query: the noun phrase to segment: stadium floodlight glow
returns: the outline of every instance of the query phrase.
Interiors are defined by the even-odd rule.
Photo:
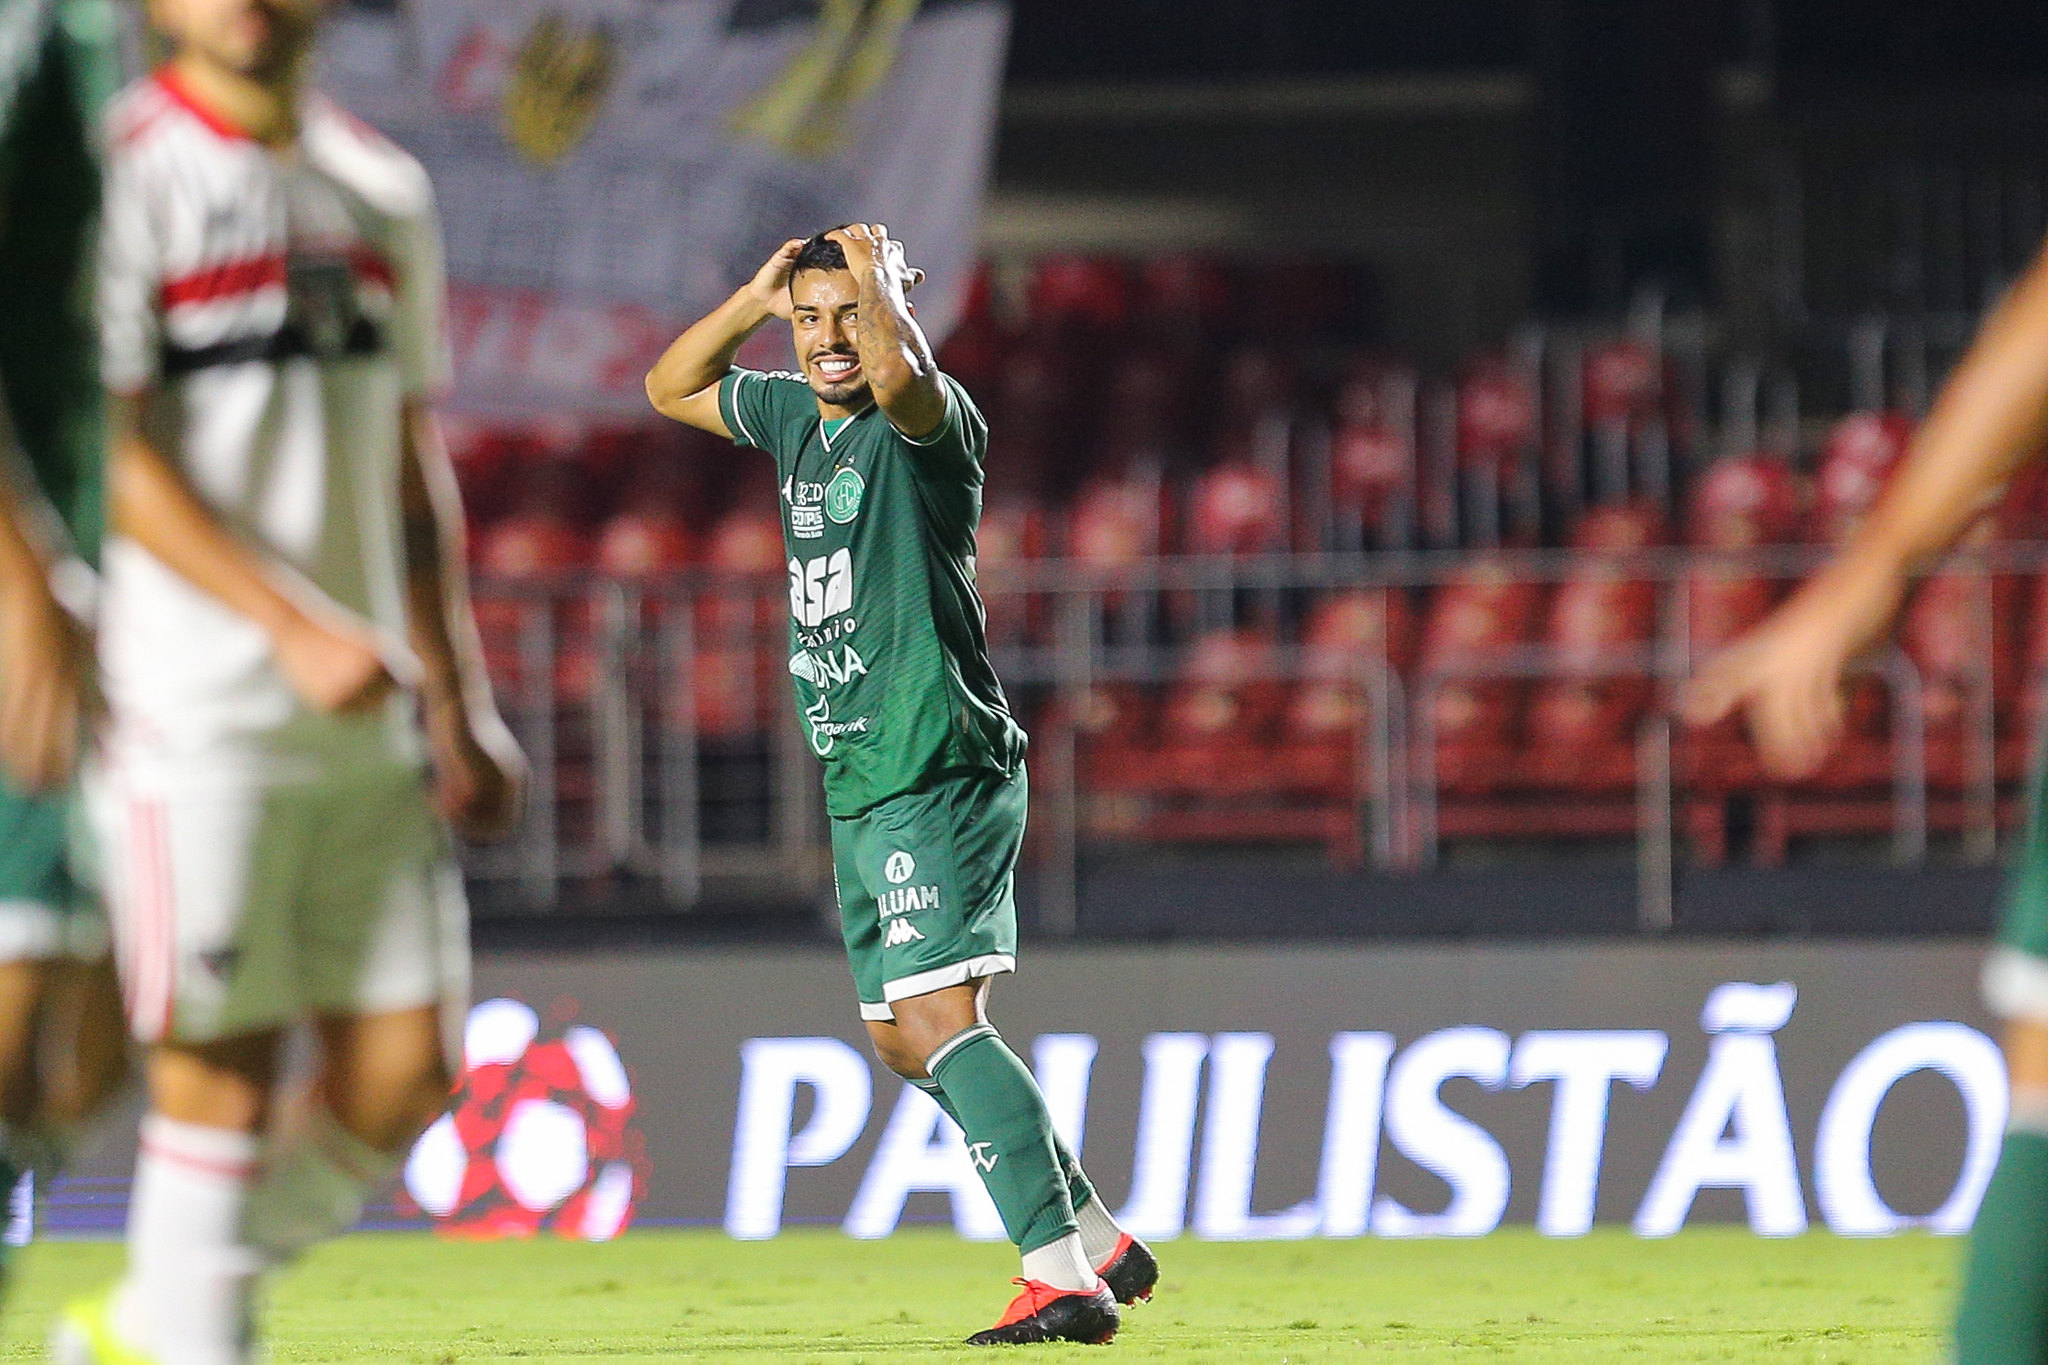
[[[1331,1078],[1318,1187],[1321,1235],[1332,1237],[1355,1237],[1365,1234],[1375,1182],[1386,1078],[1395,1045],[1392,1034],[1343,1031],[1330,1039]]]
[[[1586,1235],[1593,1225],[1612,1085],[1621,1080],[1640,1092],[1650,1089],[1658,1078],[1669,1047],[1665,1033],[1648,1030],[1528,1031],[1517,1041],[1511,1061],[1509,1084],[1518,1088],[1546,1081],[1555,1083],[1536,1227],[1545,1236],[1571,1237]]]
[[[895,1231],[911,1192],[938,1192],[950,1196],[956,1233],[970,1240],[1002,1240],[1006,1233],[998,1211],[967,1154],[960,1129],[923,1090],[906,1083],[842,1225],[848,1235],[863,1239],[885,1238]]]
[[[1452,1077],[1470,1078],[1486,1090],[1499,1090],[1507,1083],[1511,1044],[1506,1034],[1491,1028],[1464,1026],[1440,1030],[1415,1041],[1395,1059],[1388,1079],[1385,1124],[1390,1141],[1404,1155],[1451,1186],[1450,1201],[1439,1214],[1420,1214],[1384,1195],[1374,1202],[1370,1228],[1377,1236],[1396,1237],[1484,1235],[1499,1225],[1510,1197],[1511,1177],[1507,1156],[1497,1140],[1478,1124],[1442,1103],[1441,1086]]]
[[[1237,1032],[1218,1034],[1213,1041],[1201,1169],[1195,1196],[1194,1231],[1207,1240],[1277,1240],[1312,1236],[1320,1224],[1320,1211],[1313,1197],[1279,1213],[1256,1215],[1250,1211],[1254,1183],[1267,1068],[1276,1043],[1268,1033]]]
[[[872,1076],[867,1059],[844,1041],[832,1037],[750,1038],[741,1045],[742,1072],[724,1226],[728,1234],[739,1239],[765,1239],[779,1233],[788,1168],[827,1165],[848,1151],[866,1127],[872,1104]],[[798,1085],[809,1085],[815,1092],[814,1110],[802,1130],[791,1133]]]
[[[1131,1190],[1125,1207],[1116,1214],[1117,1221],[1133,1235],[1147,1239],[1177,1237],[1184,1228],[1192,1162],[1201,1071],[1209,1050],[1209,1038],[1198,1033],[1160,1033],[1147,1036],[1142,1046],[1146,1070],[1141,1094]]]
[[[2009,1087],[2004,1060],[1997,1044],[1977,1030],[1955,1022],[1918,1022],[1897,1027],[1868,1044],[1840,1073],[1821,1116],[1815,1138],[1814,1195],[1827,1226],[1837,1234],[1855,1236],[1885,1235],[1916,1226],[1949,1235],[1968,1231],[1998,1161],[2007,1118]],[[1957,1089],[1966,1113],[1968,1137],[1957,1181],[1940,1206],[1923,1218],[1900,1214],[1885,1204],[1872,1175],[1872,1136],[1877,1113],[1895,1083],[1918,1070],[1932,1070],[1946,1077]]]
[[[1807,1220],[1773,1032],[1789,1019],[1798,993],[1789,981],[1766,986],[1735,982],[1716,987],[1702,1011],[1701,1026],[1713,1036],[1705,1066],[1634,1219],[1636,1233],[1650,1237],[1673,1236],[1680,1230],[1701,1189],[1740,1188],[1744,1193],[1749,1226],[1763,1236],[1793,1235],[1806,1230]]]

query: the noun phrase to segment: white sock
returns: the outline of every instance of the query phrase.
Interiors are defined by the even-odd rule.
[[[261,1257],[242,1238],[243,1217],[259,1151],[254,1135],[174,1121],[154,1114],[144,1117],[128,1229],[128,1272],[115,1302],[115,1326],[122,1336],[162,1365],[244,1365],[251,1353],[251,1297]]]
[[[1069,1233],[1053,1242],[1022,1255],[1022,1272],[1025,1279],[1039,1281],[1058,1289],[1080,1291],[1093,1289],[1101,1282],[1084,1250],[1079,1233]]]
[[[1108,1211],[1099,1195],[1075,1210],[1079,1233],[1085,1254],[1092,1266],[1101,1266],[1115,1251],[1125,1232]]]
[[[401,1166],[405,1153],[388,1154],[371,1147],[342,1126],[323,1105],[315,1105],[303,1132],[274,1146],[250,1195],[245,1225],[249,1241],[274,1264],[291,1261],[314,1244],[354,1227],[370,1194]]]

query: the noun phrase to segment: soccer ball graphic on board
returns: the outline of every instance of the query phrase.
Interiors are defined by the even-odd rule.
[[[628,1074],[611,1039],[594,1027],[571,1024],[557,1038],[541,1039],[541,1019],[529,1005],[499,997],[474,1006],[465,1028],[464,1067],[449,1108],[417,1141],[404,1170],[404,1192],[446,1235],[469,1238],[530,1236],[545,1228],[569,1239],[605,1241],[624,1231],[645,1191],[644,1141],[632,1122],[636,1107]]]

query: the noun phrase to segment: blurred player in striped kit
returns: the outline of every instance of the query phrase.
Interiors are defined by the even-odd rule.
[[[128,1365],[241,1365],[255,1356],[254,1293],[261,1274],[356,1221],[365,1200],[445,1105],[468,985],[467,914],[447,826],[484,838],[508,830],[519,805],[523,761],[495,709],[468,603],[458,493],[429,405],[446,376],[442,261],[431,185],[417,161],[308,87],[321,0],[150,0],[149,15],[174,50],[169,63],[122,94],[109,112],[98,290],[102,377],[109,396],[109,530],[102,574],[99,651],[107,714],[88,781],[133,1034],[149,1048],[149,1093],[130,1208],[127,1273],[115,1290],[70,1307],[56,1339],[60,1360]],[[302,1120],[272,1133],[284,1031],[302,1024],[318,1037],[321,1061]]]
[[[1916,575],[1950,547],[1991,507],[2014,472],[2048,445],[2048,255],[2043,255],[2012,288],[1948,380],[1893,481],[1851,543],[1756,630],[1708,663],[1686,696],[1688,719],[1706,724],[1743,709],[1764,763],[1786,778],[1810,774],[1824,759],[1843,729],[1843,679],[1852,663],[1887,636]],[[2048,1358],[2048,815],[2037,765],[2029,824],[1982,981],[1985,1003],[2006,1022],[2004,1045],[2012,1084],[2009,1125],[2000,1160],[1974,1227],[1957,1328],[1957,1358],[1964,1365],[2039,1365]]]
[[[0,1188],[11,1188],[25,1169],[46,1179],[61,1161],[67,1136],[124,1072],[125,1040],[104,915],[71,856],[72,782],[89,671],[86,634],[70,610],[88,607],[101,518],[103,423],[90,320],[90,244],[98,208],[98,170],[93,129],[120,76],[115,13],[105,0],[9,0],[0,6],[0,465],[0,739],[7,780],[0,783]]]

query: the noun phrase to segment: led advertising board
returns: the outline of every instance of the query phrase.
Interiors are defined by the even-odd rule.
[[[1794,946],[1635,943],[1555,946],[1181,946],[1026,951],[1019,976],[998,980],[992,1017],[1037,1072],[1059,1126],[1125,1225],[1149,1237],[1474,1236],[1509,1221],[1572,1237],[1600,1221],[1665,1236],[1691,1221],[1738,1221],[1767,1236],[1822,1226],[1855,1235],[1967,1228],[1995,1160],[2008,1103],[2002,1063],[1975,991],[1976,945],[1811,943]],[[1001,1226],[955,1130],[933,1104],[872,1062],[841,961],[824,950],[733,950],[481,961],[478,1000],[511,1000],[605,1036],[631,1083],[635,1220],[722,1226],[734,1237],[765,1238],[794,1223],[838,1225],[857,1237],[884,1237],[905,1221],[950,1221],[965,1237],[1000,1238]],[[536,1174],[517,1184],[553,1196],[601,1175],[582,1124],[511,1123]],[[549,1176],[534,1135],[555,1130],[578,1147],[576,1169]],[[588,1226],[543,1209],[507,1231]],[[428,1207],[448,1208],[454,1197],[430,1175]]]

